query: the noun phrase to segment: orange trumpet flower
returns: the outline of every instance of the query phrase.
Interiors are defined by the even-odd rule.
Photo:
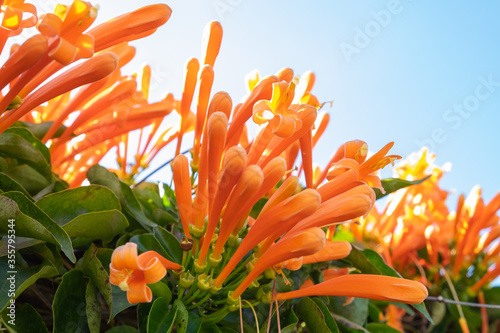
[[[166,259],[154,251],[147,251],[137,256],[137,244],[130,242],[118,247],[113,252],[110,267],[110,283],[119,286],[123,291],[127,291],[127,298],[130,303],[150,302],[152,299],[152,293],[147,284],[155,283],[162,279],[166,274],[166,269],[176,270],[180,270],[181,266]]]
[[[410,304],[418,304],[425,300],[428,295],[428,292],[424,285],[419,282],[401,278],[381,275],[358,274],[347,275],[339,276],[309,287],[294,291],[283,293],[277,293],[277,301],[309,296],[341,296],[367,298],[376,300],[400,302]]]

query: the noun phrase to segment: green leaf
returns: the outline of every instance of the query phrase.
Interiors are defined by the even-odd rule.
[[[41,140],[52,126],[53,125],[53,121],[47,121],[45,122],[40,123],[20,122],[16,122],[15,125],[25,127],[30,130],[31,133],[37,138]],[[60,126],[55,133],[51,138],[57,138],[66,130],[66,126],[62,125],[60,125]]]
[[[0,308],[3,309],[12,297],[16,298],[25,290],[36,282],[40,278],[48,278],[59,275],[58,270],[52,265],[48,261],[44,261],[39,265],[31,267],[17,267],[20,265],[16,265],[15,269],[15,273],[12,273],[13,270],[9,264],[7,255],[4,257],[0,257],[0,278],[2,282],[0,284]],[[10,280],[8,280],[14,276],[15,282],[15,295],[12,295]]]
[[[28,130],[20,128],[11,128],[0,134],[0,153],[7,157],[18,159],[19,164],[28,164],[42,174],[47,180],[51,180],[52,174],[50,163],[50,156],[46,147],[31,134]]]
[[[145,216],[141,206],[138,201],[133,192],[127,185],[120,181],[117,176],[103,167],[98,165],[94,165],[87,171],[87,178],[91,184],[96,184],[105,186],[115,193],[115,194],[119,199],[124,211],[144,227],[148,231],[157,224],[151,221]]]
[[[367,326],[367,330],[372,333],[401,333],[400,331],[390,326],[384,324],[376,323],[369,323]]]
[[[344,259],[352,263],[352,265],[365,274],[373,274],[390,276],[397,277],[402,277],[399,273],[385,263],[378,253],[370,249],[360,250],[353,246],[350,255]],[[424,302],[411,306],[419,311],[424,315],[426,319],[433,323],[432,319],[426,308]]]
[[[200,332],[202,322],[198,315],[195,313],[191,311],[189,312],[188,313],[188,320],[187,333],[196,333]],[[282,330],[282,333],[286,333],[288,332],[283,332]]]
[[[182,262],[183,252],[181,248],[180,249],[180,244],[176,237],[166,230],[159,226],[153,227],[153,234],[154,236],[169,255],[175,263],[181,264]]]
[[[122,325],[124,326],[116,326],[106,331],[105,333],[136,333],[138,332],[137,329],[127,325]]]
[[[0,194],[0,206],[2,209],[0,212],[0,220],[5,221],[11,219],[15,219],[15,224],[16,236],[21,237],[27,237],[36,239],[59,245],[64,253],[72,262],[76,262],[70,238],[67,233],[56,223],[24,195],[19,192],[9,192]],[[0,225],[0,234],[5,234],[9,231],[5,222]]]
[[[134,305],[129,303],[127,297],[127,293],[121,290],[119,287],[112,285],[111,287],[113,300],[112,302],[112,306],[110,318],[109,322],[110,321],[119,313],[124,310]]]
[[[167,304],[169,304],[172,298],[172,293],[170,289],[167,284],[161,280],[153,284],[149,284],[148,286],[149,286],[154,296],[158,298],[162,296],[165,300]]]
[[[99,291],[103,297],[106,302],[109,309],[112,309],[112,305],[113,301],[112,294],[111,285],[109,282],[109,275],[96,255],[97,255],[98,248],[92,243],[89,248],[85,253],[82,260],[82,269],[85,274],[89,277],[91,282]]]
[[[147,332],[147,325],[150,311],[153,305],[153,301],[149,303],[142,303],[138,304],[137,309],[137,325],[139,332],[144,333],[142,332]]]
[[[384,195],[378,188],[373,188],[375,192],[377,200],[388,195],[389,194],[394,192],[398,190],[412,185],[416,185],[421,183],[426,180],[430,177],[430,175],[420,180],[410,181],[402,179],[392,178],[386,179],[382,179],[381,182],[385,191]]]
[[[87,213],[111,210],[115,209],[120,210],[121,208],[119,200],[113,192],[104,186],[94,185],[79,187],[62,191],[48,195],[37,201],[37,206],[41,208],[44,212],[60,225],[63,225],[80,215]]]
[[[298,303],[296,308],[296,312],[299,317],[304,320],[310,332],[315,333],[334,332],[338,332],[337,326],[329,325],[326,321],[324,313],[321,309],[311,298],[307,297],[303,297]]]
[[[135,242],[138,246],[138,250],[144,252],[152,250],[157,252],[168,260],[173,261],[172,257],[168,254],[155,237],[151,234],[139,234],[141,235],[136,235],[130,238],[130,242]]]
[[[379,308],[375,305],[373,304],[373,300],[370,300],[369,304],[368,305],[368,316],[371,322],[379,322],[380,320],[380,316],[381,312]]]
[[[323,313],[325,320],[325,322],[332,332],[339,332],[339,330],[336,323],[331,314],[330,309],[326,307],[326,306],[320,298],[315,297],[310,299],[314,300],[313,301]]]
[[[329,297],[330,301],[330,309],[335,313],[361,326],[364,326],[367,320],[368,314],[368,306],[369,300],[362,298],[354,298],[348,305],[344,305],[348,298],[344,297],[334,296],[336,297]]]
[[[81,237],[86,238],[87,242],[95,239],[110,240],[115,236],[123,232],[128,226],[128,221],[124,215],[118,210],[114,209],[114,210],[95,212],[80,215],[61,227],[67,232],[70,237]]]
[[[342,316],[332,313],[333,318],[335,319],[340,331],[340,332],[345,333],[371,333],[363,327],[355,323],[350,321]]]
[[[0,189],[5,192],[16,191],[23,193],[26,197],[32,200],[31,196],[21,184],[9,176],[2,172],[0,172]]]
[[[175,320],[177,316],[178,308],[174,306],[171,311],[168,311],[168,305],[163,298],[157,298],[154,302],[149,314],[147,326],[147,333],[168,333],[172,330]]]
[[[46,145],[41,142],[37,137],[35,137],[31,131],[21,127],[11,127],[6,130],[2,133],[9,133],[14,134],[20,136],[25,140],[27,141],[41,153],[44,157],[46,162],[50,164],[51,159],[50,156],[50,152]]]
[[[65,190],[69,187],[68,183],[60,179],[57,179],[41,190],[32,198],[36,201],[49,194],[59,192]]]
[[[26,164],[23,164],[9,169],[4,172],[6,175],[13,179],[21,185],[31,196],[36,194],[43,189],[51,184],[45,177],[32,167]]]
[[[2,324],[9,329],[14,332],[33,332],[42,333],[49,332],[39,313],[34,309],[32,305],[26,303],[21,305],[16,305],[15,312],[15,316],[7,316],[11,313],[9,309],[5,309],[1,314],[1,318]]]
[[[88,319],[88,323],[89,329],[91,333],[100,333],[101,313],[101,306],[98,297],[97,289],[92,283],[88,283],[87,285],[85,297],[86,301],[86,314]]]
[[[9,166],[7,161],[2,157],[0,157],[0,172],[2,172],[8,168]]]
[[[77,332],[90,332],[86,312],[86,281],[81,271],[77,270],[72,270],[63,275],[61,283],[56,291],[53,303],[54,333]]]
[[[188,324],[188,312],[186,308],[182,302],[178,299],[174,301],[173,306],[176,309],[177,313],[174,323],[176,330],[177,333],[185,333],[187,332]]]

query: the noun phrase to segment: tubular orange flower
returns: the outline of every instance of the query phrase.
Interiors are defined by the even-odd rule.
[[[223,208],[233,188],[236,184],[244,170],[245,169],[247,156],[245,150],[237,146],[235,146],[228,149],[225,154],[223,159],[217,191],[215,194],[213,204],[209,211],[207,229],[205,235],[205,239],[212,239]],[[199,266],[203,266],[209,249],[210,243],[208,240],[207,242],[203,242],[198,259]]]
[[[191,182],[189,172],[189,163],[187,159],[184,155],[178,155],[172,163],[173,180],[174,182],[178,209],[184,233],[186,237],[191,238],[189,231],[189,227],[192,211],[192,203]]]
[[[415,281],[390,276],[363,274],[353,274],[349,275],[345,275],[333,278],[313,286],[298,290],[284,293],[278,293],[277,296],[278,301],[308,296],[338,296],[357,297],[388,301],[393,301],[411,304],[419,304],[428,296],[428,292],[424,285]]]
[[[201,58],[204,59],[204,64],[213,67],[217,56],[219,52],[222,39],[223,31],[222,27],[220,23],[216,21],[211,21],[205,28],[203,36],[203,46],[204,56]]]
[[[200,76],[200,86],[199,90],[196,117],[195,134],[193,147],[192,151],[193,159],[192,165],[196,167],[198,166],[199,160],[200,141],[205,128],[206,116],[210,94],[214,78],[214,71],[210,65],[205,65],[202,69]]]
[[[175,155],[179,155],[180,151],[182,140],[186,125],[185,124],[187,115],[190,109],[194,93],[195,87],[196,89],[197,76],[199,69],[199,61],[195,58],[191,58],[186,65],[186,71],[184,87],[182,95],[181,103],[179,112],[180,118],[180,128],[177,146]]]
[[[127,291],[127,298],[130,303],[150,302],[152,299],[152,293],[150,289],[146,284],[155,283],[162,279],[165,275],[167,269],[180,270],[181,266],[166,259],[154,251],[147,251],[138,256],[137,253],[137,244],[130,242],[118,247],[113,252],[110,267],[110,282],[115,285],[119,286],[123,291]]]
[[[368,214],[374,203],[375,199],[373,190],[368,185],[360,185],[342,193],[323,203],[321,205],[316,213],[300,221],[292,230],[298,230],[313,227],[324,227],[334,223],[342,222]]]
[[[117,56],[113,53],[106,52],[98,55],[70,69],[66,72],[48,83],[28,96],[19,108],[10,112],[7,116],[0,119],[0,134],[22,116],[40,104],[58,96],[66,92],[86,84],[96,81],[105,77],[111,73],[116,69],[118,62]]]
[[[172,12],[171,8],[165,4],[155,4],[146,6],[129,13],[119,16],[96,27],[87,32],[88,34],[94,36],[95,40],[95,52],[100,51],[117,44],[143,38],[150,35],[169,20]]]
[[[264,175],[262,171],[258,166],[251,165],[246,168],[232,192],[229,198],[221,225],[218,238],[214,248],[213,257],[216,259],[220,258],[223,247],[233,230],[241,216],[241,210],[242,203],[245,203],[258,191],[262,184],[264,179]]]
[[[4,64],[0,70],[0,89],[2,89],[9,83],[25,71],[33,66],[46,54],[48,45],[46,39],[41,35],[35,35],[24,42],[9,58]]]
[[[322,250],[319,251],[314,254],[307,256],[303,256],[303,265],[312,263],[323,262],[340,259],[344,258],[348,256],[352,248],[350,243],[345,241],[326,241],[325,245]]]
[[[258,244],[267,238],[270,238],[271,245],[276,239],[287,231],[300,220],[310,215],[316,211],[320,204],[320,198],[317,192],[311,189],[307,189],[283,201],[271,208],[257,219],[228,263],[214,281],[216,287],[220,287],[229,274],[243,257],[246,254]]]
[[[325,244],[325,233],[319,228],[312,228],[290,236],[286,236],[281,239],[275,244],[263,255],[258,259],[252,269],[243,281],[230,295],[230,298],[237,299],[250,284],[254,279],[268,268],[276,264],[290,259],[313,254],[321,250]]]

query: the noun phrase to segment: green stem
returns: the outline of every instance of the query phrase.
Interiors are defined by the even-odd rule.
[[[187,304],[189,304],[196,299],[199,294],[200,294],[201,290],[199,289],[197,289],[190,297],[189,293],[190,294],[189,292],[188,295],[186,295],[184,303]]]
[[[204,316],[202,315],[201,319],[203,323],[208,324],[213,324],[218,322],[224,318],[229,312],[228,307],[227,305],[215,312],[209,315]]]
[[[192,305],[186,307],[187,310],[191,310],[197,307],[198,307],[207,301],[210,297],[211,296],[210,293],[207,293],[201,300]]]

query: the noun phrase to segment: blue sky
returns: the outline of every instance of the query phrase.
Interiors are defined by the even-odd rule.
[[[191,56],[200,56],[203,27],[211,20],[220,20],[224,29],[223,43],[215,67],[214,91],[225,90],[237,101],[246,94],[245,75],[256,68],[263,75],[273,74],[284,67],[292,67],[297,75],[311,69],[318,76],[314,90],[320,101],[334,100],[332,109],[326,108],[332,117],[329,128],[316,148],[314,160],[320,165],[325,164],[335,148],[347,140],[362,139],[368,143],[370,150],[377,150],[390,141],[396,141],[392,152],[405,157],[427,144],[437,155],[437,165],[452,162],[453,168],[442,178],[442,186],[457,193],[468,193],[474,184],[482,185],[485,200],[489,201],[500,188],[498,145],[500,137],[500,46],[497,39],[500,34],[499,3],[491,1],[476,3],[461,1],[373,1],[367,2],[325,1],[175,0],[167,3],[173,10],[171,20],[155,34],[142,41],[132,42],[139,49],[136,58],[127,69],[134,73],[144,62],[150,64],[154,72],[152,97],[160,98],[167,90],[180,98],[183,82],[184,63]],[[100,2],[99,22],[154,1],[107,1]],[[456,194],[451,196],[450,209],[455,206]]]

